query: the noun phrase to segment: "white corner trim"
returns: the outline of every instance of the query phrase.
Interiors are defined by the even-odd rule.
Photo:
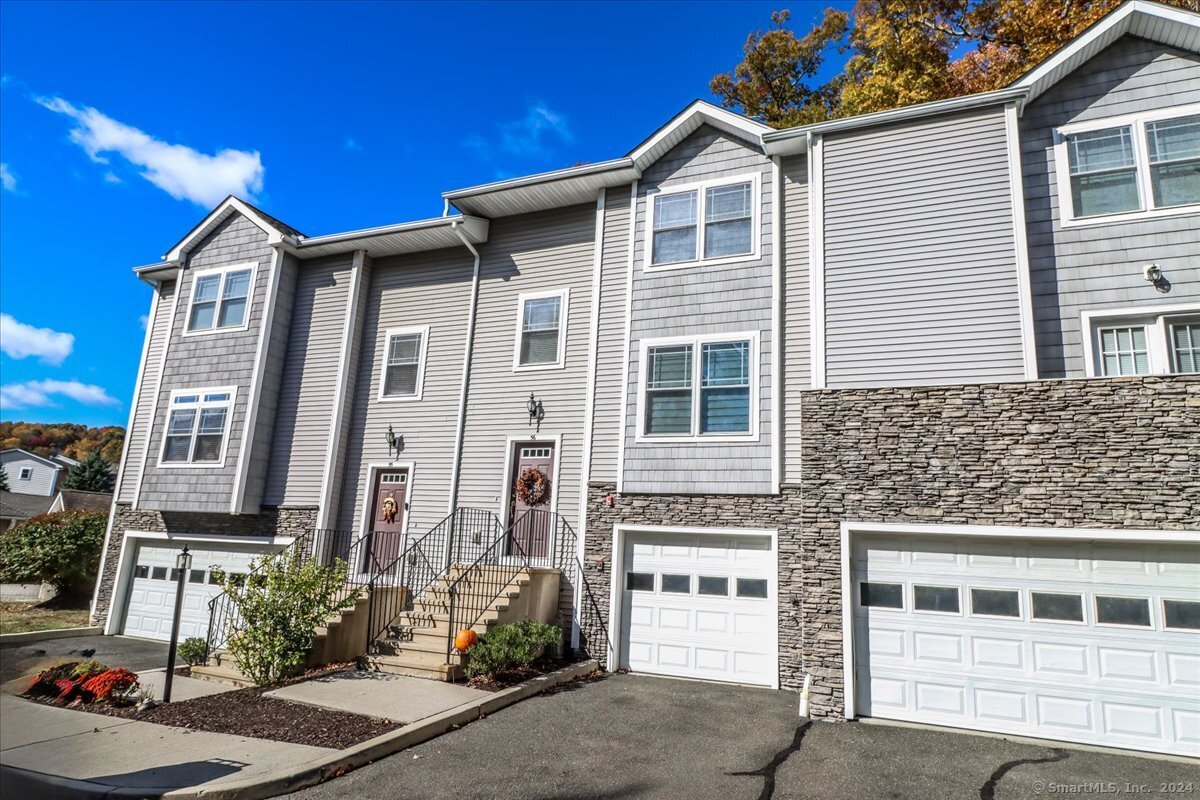
[[[372,499],[375,488],[376,475],[381,471],[405,471],[407,474],[403,528],[402,534],[407,537],[410,527],[411,517],[410,510],[413,502],[415,479],[415,461],[386,463],[374,462],[367,463],[366,479],[364,486],[361,506],[363,513],[358,525],[359,533],[359,538],[365,537],[370,531],[370,522],[373,512]]]
[[[618,431],[618,449],[616,489],[619,494],[623,490],[625,481],[624,472],[628,419],[628,386],[630,373],[634,274],[636,249],[635,244],[635,235],[637,227],[638,182],[636,178],[631,184],[631,190],[629,224],[629,236],[625,293],[624,330],[622,357],[621,410]]]
[[[570,299],[570,288],[519,293],[517,300],[517,315],[515,331],[512,372],[528,372],[564,369],[565,365],[566,343],[569,329],[568,322]],[[523,365],[520,361],[525,306],[528,300],[558,297],[560,301],[560,312],[556,358],[555,362]]]
[[[174,286],[166,333],[166,338],[159,361],[153,392],[153,402],[150,414],[133,497],[131,504],[132,510],[138,510],[148,461],[154,428],[157,422],[161,402],[161,392],[166,363],[171,343],[174,337],[174,326],[177,315],[179,297],[182,289],[183,268],[179,267],[175,272]],[[148,327],[152,327],[157,321],[152,319]]]
[[[1148,329],[1147,344],[1151,375],[1171,375],[1171,347],[1164,318],[1170,316],[1200,314],[1200,303],[1178,303],[1170,304],[1088,309],[1080,312],[1080,333],[1083,351],[1085,377],[1111,377],[1102,375],[1098,368],[1097,333],[1106,321],[1112,325],[1143,325]]]
[[[1005,105],[1005,121],[1014,239],[1021,339],[1025,379],[1032,381],[1038,379],[1038,370],[1030,269],[1026,229],[1027,223],[1024,200],[1019,121],[1019,112],[1015,101]]]
[[[365,258],[365,251],[357,250],[352,257],[351,276],[347,294],[342,333],[341,350],[338,366],[330,425],[322,474],[317,523],[317,529],[327,529],[333,527],[333,519],[337,454],[341,446],[341,437],[350,390],[348,378],[355,331]]]
[[[810,206],[809,210],[810,296],[810,333],[811,389],[826,389],[825,295],[824,211],[823,162],[823,138],[819,135],[812,135],[808,156]]]
[[[254,304],[259,272],[259,261],[246,262],[190,269],[188,304],[183,321],[182,336],[191,337],[211,336],[246,331],[250,326],[250,319]],[[217,322],[224,297],[225,280],[229,272],[250,270],[250,276],[244,318],[241,324],[235,326],[217,327]],[[203,277],[216,274],[221,276],[214,307],[213,327],[195,330],[190,329],[191,312],[195,301],[195,287],[198,280]],[[272,265],[277,264],[279,259],[278,252],[279,246],[272,246]]]
[[[459,227],[455,226],[453,230],[473,257],[473,270],[460,385],[459,391],[455,438],[447,508],[447,514],[453,514],[457,507],[457,498],[463,453],[468,396],[468,389],[472,360],[481,271],[481,255],[475,246]]]
[[[427,354],[429,349],[430,329],[429,325],[391,328],[384,331],[379,390],[377,395],[376,400],[383,403],[417,402],[423,399],[423,388]],[[415,393],[411,395],[385,395],[385,391],[391,339],[395,336],[411,335],[420,334],[420,344],[417,363],[417,378],[415,386]]]
[[[150,311],[143,340],[143,346],[135,383],[135,390],[132,398],[121,456],[114,484],[113,498],[110,507],[93,596],[89,609],[89,614],[94,615],[97,603],[118,503],[121,498],[124,477],[131,445],[131,434],[134,426],[142,392],[142,383],[146,372],[148,352],[160,303],[160,293],[156,286],[153,292]],[[62,499],[61,490],[56,502]]]
[[[584,553],[588,506],[588,487],[590,476],[593,446],[595,401],[598,365],[599,335],[599,320],[601,305],[606,189],[602,188],[597,192],[593,258],[593,269],[590,304],[590,322],[588,366],[585,399],[585,416],[579,488],[579,505],[576,536],[576,559],[582,566]],[[573,606],[576,611],[572,622],[571,647],[578,647],[580,632],[578,612],[580,605],[581,581],[575,580]]]
[[[247,401],[247,407],[231,496],[230,513],[236,515],[245,512],[245,496],[250,464],[250,457],[258,414],[267,361],[266,355],[269,348],[283,265],[283,259],[280,246],[272,246],[269,283],[260,325],[259,340],[252,369],[252,378]],[[252,310],[257,270],[252,272],[246,313],[247,325]]]
[[[621,646],[623,639],[623,585],[625,541],[628,534],[680,534],[685,535],[751,537],[769,537],[774,563],[767,576],[770,595],[773,599],[775,620],[779,618],[779,563],[778,528],[708,527],[648,525],[632,523],[613,523],[610,579],[609,630],[611,640],[606,669],[611,673],[620,668]],[[780,655],[778,625],[772,628],[772,646],[771,657],[774,668],[771,688],[778,690],[780,686],[779,675],[779,659]]]
[[[783,221],[784,217],[783,200],[783,178],[781,156],[772,156],[772,208],[771,212],[772,230],[771,313],[772,317],[771,352],[771,377],[772,399],[770,412],[771,462],[771,490],[773,494],[779,494],[783,469],[783,423],[784,391],[783,358],[784,339],[783,326]]]

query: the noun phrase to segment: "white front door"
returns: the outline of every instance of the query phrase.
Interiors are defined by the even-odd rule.
[[[777,678],[776,631],[776,559],[770,536],[660,533],[630,533],[625,540],[622,573],[617,587],[621,600],[620,666],[634,671],[674,676],[774,686]]]
[[[1200,757],[1200,552],[1195,546],[1013,541],[1003,539],[876,535],[856,537],[853,548],[851,596],[854,623],[856,711],[863,715]]]
[[[156,542],[143,542],[136,547],[132,564],[129,599],[122,633],[132,636],[164,640],[170,640],[177,582],[176,558],[182,548],[182,543],[163,545]],[[274,548],[246,545],[220,545],[213,543],[187,543],[193,557],[192,568],[186,579],[180,629],[180,639],[206,636],[209,622],[209,601],[221,594],[221,588],[213,582],[212,572],[215,567],[232,574],[247,574],[251,562]]]

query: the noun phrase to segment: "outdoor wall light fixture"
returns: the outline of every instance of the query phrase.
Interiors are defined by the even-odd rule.
[[[529,420],[530,424],[541,421],[544,415],[543,405],[541,401],[535,398],[535,396],[531,391],[527,405],[527,409],[529,416]]]
[[[1161,267],[1156,263],[1152,263],[1144,266],[1143,271],[1146,280],[1152,283],[1157,283],[1162,279],[1163,275]]]
[[[385,436],[388,447],[388,453],[389,461],[395,460],[403,449],[403,435],[397,436],[390,423]]]

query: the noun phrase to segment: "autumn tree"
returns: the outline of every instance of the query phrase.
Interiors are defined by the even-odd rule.
[[[789,11],[774,12],[771,30],[751,32],[745,43],[743,60],[730,72],[714,76],[709,87],[726,106],[776,127],[787,127],[993,90],[1007,86],[1120,4],[1123,0],[859,0],[850,14],[830,8],[808,32],[798,37],[788,26]],[[842,70],[824,83],[813,83],[828,57],[848,54]],[[1162,0],[1168,4],[1200,11],[1200,0]]]
[[[115,465],[121,459],[125,430],[120,426],[90,427],[82,424],[66,423],[48,424],[0,421],[0,449],[22,449],[47,457],[60,453],[82,462],[92,451],[98,451],[105,460]]]
[[[107,492],[112,489],[113,477],[110,465],[101,454],[99,450],[92,450],[80,464],[69,472],[63,483],[63,488],[97,492]]]

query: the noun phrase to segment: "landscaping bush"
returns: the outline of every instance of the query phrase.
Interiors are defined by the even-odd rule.
[[[251,564],[252,576],[247,580],[214,569],[217,580],[228,594],[235,608],[233,618],[240,620],[237,631],[225,645],[241,672],[259,686],[269,685],[302,670],[314,640],[316,627],[324,625],[330,615],[354,605],[357,600],[355,593],[345,593],[344,584],[348,569],[344,561],[338,560],[331,567],[300,558],[297,553],[268,558],[257,568]]]
[[[559,627],[533,621],[523,621],[496,627],[482,637],[468,652],[469,656],[465,669],[468,677],[485,676],[492,677],[519,669],[527,668],[537,660],[550,648],[557,648],[561,643],[563,630]]]
[[[177,652],[179,657],[190,666],[200,665],[206,660],[207,650],[207,644],[205,638],[195,637],[190,637],[179,644]]]
[[[77,600],[89,597],[96,578],[107,521],[107,513],[103,511],[66,511],[36,516],[15,525],[0,540],[0,582],[47,582],[54,586],[59,597],[68,600]]]

